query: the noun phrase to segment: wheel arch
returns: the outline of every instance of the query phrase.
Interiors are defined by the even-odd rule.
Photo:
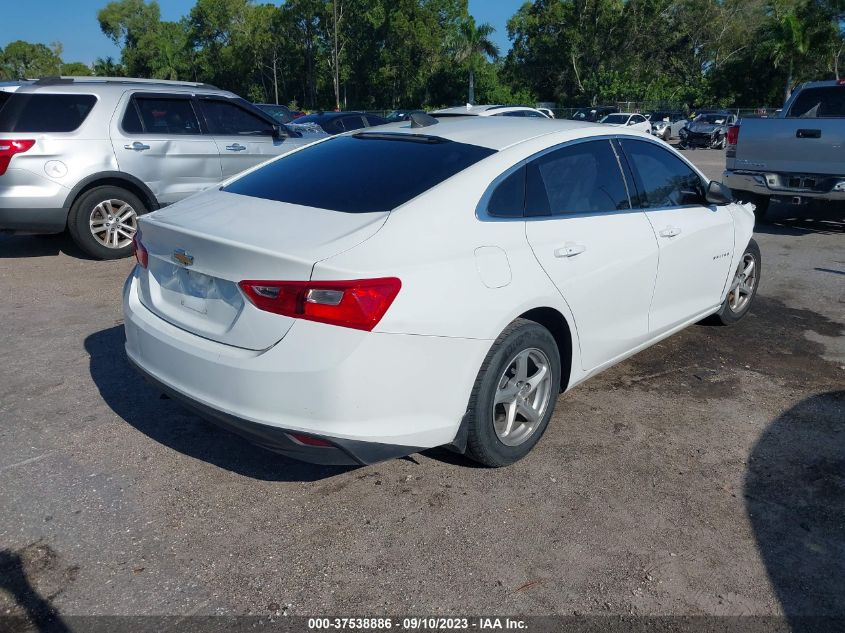
[[[549,330],[555,340],[560,354],[561,368],[561,379],[560,390],[565,391],[572,382],[573,348],[573,330],[564,315],[555,308],[544,306],[530,309],[523,313],[518,317],[535,322]]]
[[[82,179],[71,191],[65,201],[63,208],[69,211],[72,206],[80,197],[95,187],[104,186],[114,186],[124,188],[140,198],[151,212],[160,207],[156,197],[147,185],[138,178],[122,172],[99,172]]]

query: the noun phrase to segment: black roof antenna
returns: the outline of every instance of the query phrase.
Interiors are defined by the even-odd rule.
[[[422,112],[412,112],[409,116],[411,123],[411,128],[421,128],[430,126],[439,123],[437,119],[426,113]]]

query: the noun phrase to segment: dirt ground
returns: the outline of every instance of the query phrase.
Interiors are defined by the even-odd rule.
[[[733,328],[694,326],[563,395],[546,435],[528,459],[502,470],[480,469],[441,449],[365,468],[339,469],[302,464],[268,453],[200,420],[147,386],[125,362],[119,290],[133,263],[88,261],[62,236],[0,236],[0,614],[31,614],[54,608],[63,614],[574,614],[845,614],[845,221],[834,213],[798,219],[790,208],[773,208],[774,223],[757,227],[764,269],[758,298],[748,318]],[[718,176],[725,161],[720,152],[697,151],[688,155],[711,176]]]

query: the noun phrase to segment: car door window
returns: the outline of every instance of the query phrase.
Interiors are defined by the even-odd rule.
[[[608,140],[599,140],[574,144],[546,154],[536,159],[529,164],[526,176],[526,215],[562,215],[616,211],[630,208],[628,194],[616,156]]]
[[[137,106],[137,113],[140,118],[144,132],[148,134],[181,135],[197,135],[201,133],[199,123],[190,100],[186,98],[165,98],[136,96],[133,100]],[[134,125],[130,114],[129,124]]]
[[[642,123],[646,120],[643,116],[639,115],[636,115],[632,117],[632,122],[636,124],[637,123]]]
[[[640,205],[644,208],[660,208],[704,204],[704,189],[701,177],[683,161],[669,151],[652,142],[624,139],[621,143],[634,175],[640,195]]]
[[[215,99],[205,99],[201,101],[203,111],[211,134],[225,136],[272,136],[272,126],[268,121],[234,103]]]
[[[365,121],[363,119],[359,114],[354,116],[349,116],[341,118],[340,122],[341,126],[344,131],[350,131],[360,129],[366,127]]]

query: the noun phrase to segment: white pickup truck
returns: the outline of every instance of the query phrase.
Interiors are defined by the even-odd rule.
[[[813,200],[845,201],[845,80],[805,83],[795,90],[777,118],[743,119],[727,131],[726,168],[723,181],[739,200],[753,202],[756,206],[758,219],[764,219],[770,200],[779,200],[795,205],[804,205]]]

